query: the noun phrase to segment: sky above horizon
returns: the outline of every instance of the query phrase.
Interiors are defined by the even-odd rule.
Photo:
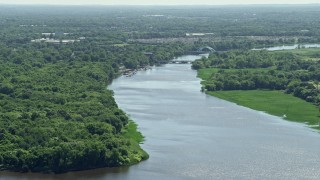
[[[218,0],[89,0],[91,1],[85,0],[0,0],[0,4],[55,4],[78,5],[92,5],[96,4],[111,5],[194,5],[208,5],[206,4],[215,5],[220,5],[241,4],[306,4],[315,3],[320,4],[320,0],[222,0],[224,1]]]

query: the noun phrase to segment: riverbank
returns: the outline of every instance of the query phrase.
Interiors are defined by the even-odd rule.
[[[198,77],[202,78],[202,91],[206,91],[209,94],[228,101],[234,102],[240,105],[281,117],[288,120],[292,121],[305,123],[314,128],[320,129],[319,124],[320,120],[318,107],[320,103],[318,96],[320,93],[317,79],[318,75],[319,49],[314,48],[306,49],[298,49],[282,51],[239,51],[227,52],[224,54],[214,54],[208,58],[195,61],[192,67],[198,70]]]
[[[129,165],[137,164],[138,163],[149,158],[149,157],[148,153],[141,148],[139,144],[140,144],[144,141],[144,137],[140,131],[138,131],[137,126],[137,125],[134,121],[130,120],[128,124],[122,131],[122,135],[127,138],[130,142],[130,154],[129,152],[128,157],[130,160],[130,164]]]
[[[319,163],[312,160],[318,159],[319,153],[318,145],[319,134],[301,125],[285,121],[280,118],[262,113],[211,97],[199,92],[200,88],[200,81],[195,71],[190,70],[190,65],[172,64],[167,64],[148,71],[142,71],[129,78],[123,76],[115,80],[109,88],[114,91],[116,101],[119,105],[138,125],[146,140],[142,146],[150,155],[150,159],[130,168],[128,172],[104,176],[113,179],[173,179],[177,180],[186,179],[232,179],[236,178],[249,179],[257,179],[265,177],[270,179],[297,178],[307,177]],[[285,178],[282,172],[288,171],[286,164],[293,164],[289,174]],[[293,162],[300,162],[296,167]]]
[[[291,94],[286,94],[281,91],[273,90],[224,90],[222,91],[206,91],[207,94],[232,102],[236,103],[236,104],[260,111],[263,111],[269,114],[277,116],[290,121],[298,122],[307,124],[307,125],[316,129],[320,129],[319,126],[319,109],[314,105],[299,98],[295,97]],[[205,84],[206,80],[209,80],[213,73],[217,73],[219,69],[215,68],[209,68],[205,69],[198,69],[198,76],[203,80],[201,84]],[[251,69],[257,71],[261,71],[261,69]],[[267,68],[265,71],[271,70]]]
[[[313,128],[320,129],[318,125],[319,123],[319,112],[318,108],[314,105],[303,100],[293,96],[289,94],[286,94],[280,91],[256,90],[244,90],[246,91],[238,90],[232,91],[220,91],[208,92],[208,94],[237,104],[243,106],[256,110],[265,112],[269,114],[281,117],[287,120],[297,122],[304,123]]]

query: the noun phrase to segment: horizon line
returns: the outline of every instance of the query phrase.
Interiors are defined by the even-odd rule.
[[[59,3],[0,3],[0,5],[18,5],[16,6],[22,5],[20,6],[27,5],[35,5],[40,6],[44,5],[53,6],[239,6],[256,5],[260,6],[267,5],[320,5],[320,1],[319,3],[263,3],[265,4],[261,3],[250,3],[238,4],[234,3],[226,4],[103,4],[99,3],[95,4],[96,3],[90,4],[85,3],[83,4],[77,4]]]

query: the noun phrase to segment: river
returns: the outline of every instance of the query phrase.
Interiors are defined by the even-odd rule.
[[[116,100],[119,106],[139,125],[139,129],[146,138],[142,147],[150,154],[150,159],[128,168],[112,169],[108,168],[55,175],[0,173],[0,179],[90,179],[125,180],[181,180],[234,179],[320,179],[320,134],[301,124],[286,121],[278,117],[273,116],[228,102],[205,94],[200,92],[200,79],[196,77],[196,71],[191,70],[190,64],[168,64],[145,71],[141,71],[131,77],[119,77],[108,87],[114,91]],[[193,58],[200,58],[196,56],[185,56],[180,59]]]
[[[320,48],[320,44],[296,44],[292,45],[287,45],[279,46],[264,48],[260,48],[257,49],[255,48],[251,50],[265,50],[270,51],[285,50],[291,50],[301,48]]]

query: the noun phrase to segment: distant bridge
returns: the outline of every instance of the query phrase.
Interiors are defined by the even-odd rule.
[[[200,54],[204,54],[214,52],[216,51],[212,48],[208,46],[204,47],[201,47],[199,48],[195,51],[189,51],[188,54],[196,55]]]
[[[168,62],[171,64],[190,64],[193,62],[189,60],[173,60]]]
[[[195,51],[190,51],[185,54],[193,55],[206,54],[213,52],[217,52],[214,49],[208,46],[207,47],[203,47],[199,48]],[[190,64],[194,61],[193,60],[181,59],[183,60],[179,59],[173,59],[175,60],[167,61],[157,61],[157,64],[168,64],[166,63],[173,64]],[[149,57],[153,57],[154,55],[153,53],[149,52],[145,52],[144,54]]]

